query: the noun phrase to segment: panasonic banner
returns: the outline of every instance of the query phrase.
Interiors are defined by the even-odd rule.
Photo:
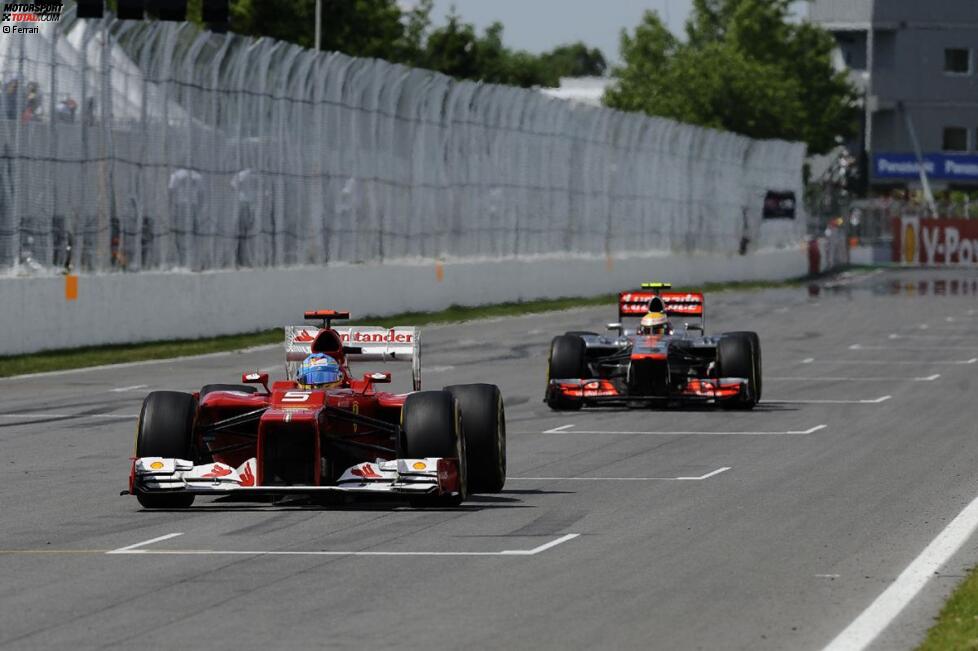
[[[978,156],[936,153],[927,153],[922,156],[922,166],[931,180],[952,181],[978,181]],[[920,165],[913,154],[901,153],[878,153],[873,155],[873,177],[879,179],[897,179],[914,180],[919,178]]]
[[[916,217],[903,217],[893,219],[893,260],[905,265],[916,266],[967,266],[978,265],[978,220],[954,219],[923,219]]]

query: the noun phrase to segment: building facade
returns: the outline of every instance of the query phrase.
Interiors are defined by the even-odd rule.
[[[810,7],[810,20],[832,32],[839,46],[839,57],[864,96],[864,120],[861,147],[866,155],[870,182],[875,186],[919,183],[919,160],[934,188],[955,188],[978,189],[978,0],[814,0]]]

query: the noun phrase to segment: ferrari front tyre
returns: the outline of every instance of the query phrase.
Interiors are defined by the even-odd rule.
[[[757,402],[758,384],[757,380],[759,373],[757,357],[754,352],[753,342],[751,338],[743,334],[723,335],[717,345],[717,355],[718,377],[728,377],[745,378],[748,382],[748,397],[728,399],[721,402],[721,406],[727,409],[753,409]]]
[[[489,384],[468,384],[445,387],[445,391],[453,395],[457,401],[461,412],[462,431],[465,440],[468,487],[471,493],[496,493],[501,491],[505,483],[506,475],[506,435],[503,399],[497,386]]]
[[[400,458],[450,458],[458,460],[460,488],[459,495],[434,498],[419,498],[412,500],[412,505],[423,506],[446,505],[453,506],[459,504],[467,494],[467,482],[465,440],[462,434],[460,413],[457,402],[451,393],[444,391],[422,391],[407,395],[402,410],[402,434]]]
[[[557,379],[583,379],[586,374],[586,366],[585,356],[586,346],[584,342],[579,336],[571,335],[563,335],[556,337],[552,340],[548,365],[548,384],[547,403],[553,410],[577,410],[581,408],[583,402],[579,399],[567,398],[551,391],[549,384],[550,380]]]
[[[159,391],[148,394],[143,403],[137,427],[135,457],[157,457],[194,460],[193,447],[193,431],[197,408],[197,404],[192,395],[186,393],[166,391]],[[144,508],[185,508],[191,506],[195,495],[188,493],[143,492],[137,488],[136,495],[139,502]]]

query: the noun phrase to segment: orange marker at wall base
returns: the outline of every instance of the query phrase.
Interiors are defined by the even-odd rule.
[[[65,301],[73,301],[77,300],[78,294],[78,275],[69,274],[65,276]]]
[[[437,282],[442,282],[444,279],[444,265],[440,262],[436,262],[435,267],[435,274]]]

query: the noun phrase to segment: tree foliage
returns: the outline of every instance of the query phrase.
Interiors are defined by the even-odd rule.
[[[681,41],[667,30],[655,12],[647,12],[633,33],[621,33],[621,54],[624,64],[614,69],[615,85],[606,93],[605,103],[612,107],[669,117],[685,122],[731,131],[756,138],[779,138],[806,142],[811,153],[826,153],[841,139],[854,134],[858,113],[855,92],[843,72],[835,71],[830,57],[835,43],[828,33],[808,23],[789,22],[789,0],[694,0],[692,13],[686,25],[686,41]]]
[[[322,46],[324,50],[338,51],[354,56],[382,58],[393,62],[432,69],[463,79],[524,86],[557,86],[561,76],[602,75],[607,65],[600,50],[587,48],[583,43],[569,44],[540,55],[510,49],[503,43],[503,26],[496,22],[479,35],[474,27],[452,11],[444,25],[434,26],[431,19],[433,0],[420,0],[410,9],[402,11],[395,0],[323,0]],[[315,0],[231,0],[231,30],[242,34],[271,37],[309,47],[314,46]]]

